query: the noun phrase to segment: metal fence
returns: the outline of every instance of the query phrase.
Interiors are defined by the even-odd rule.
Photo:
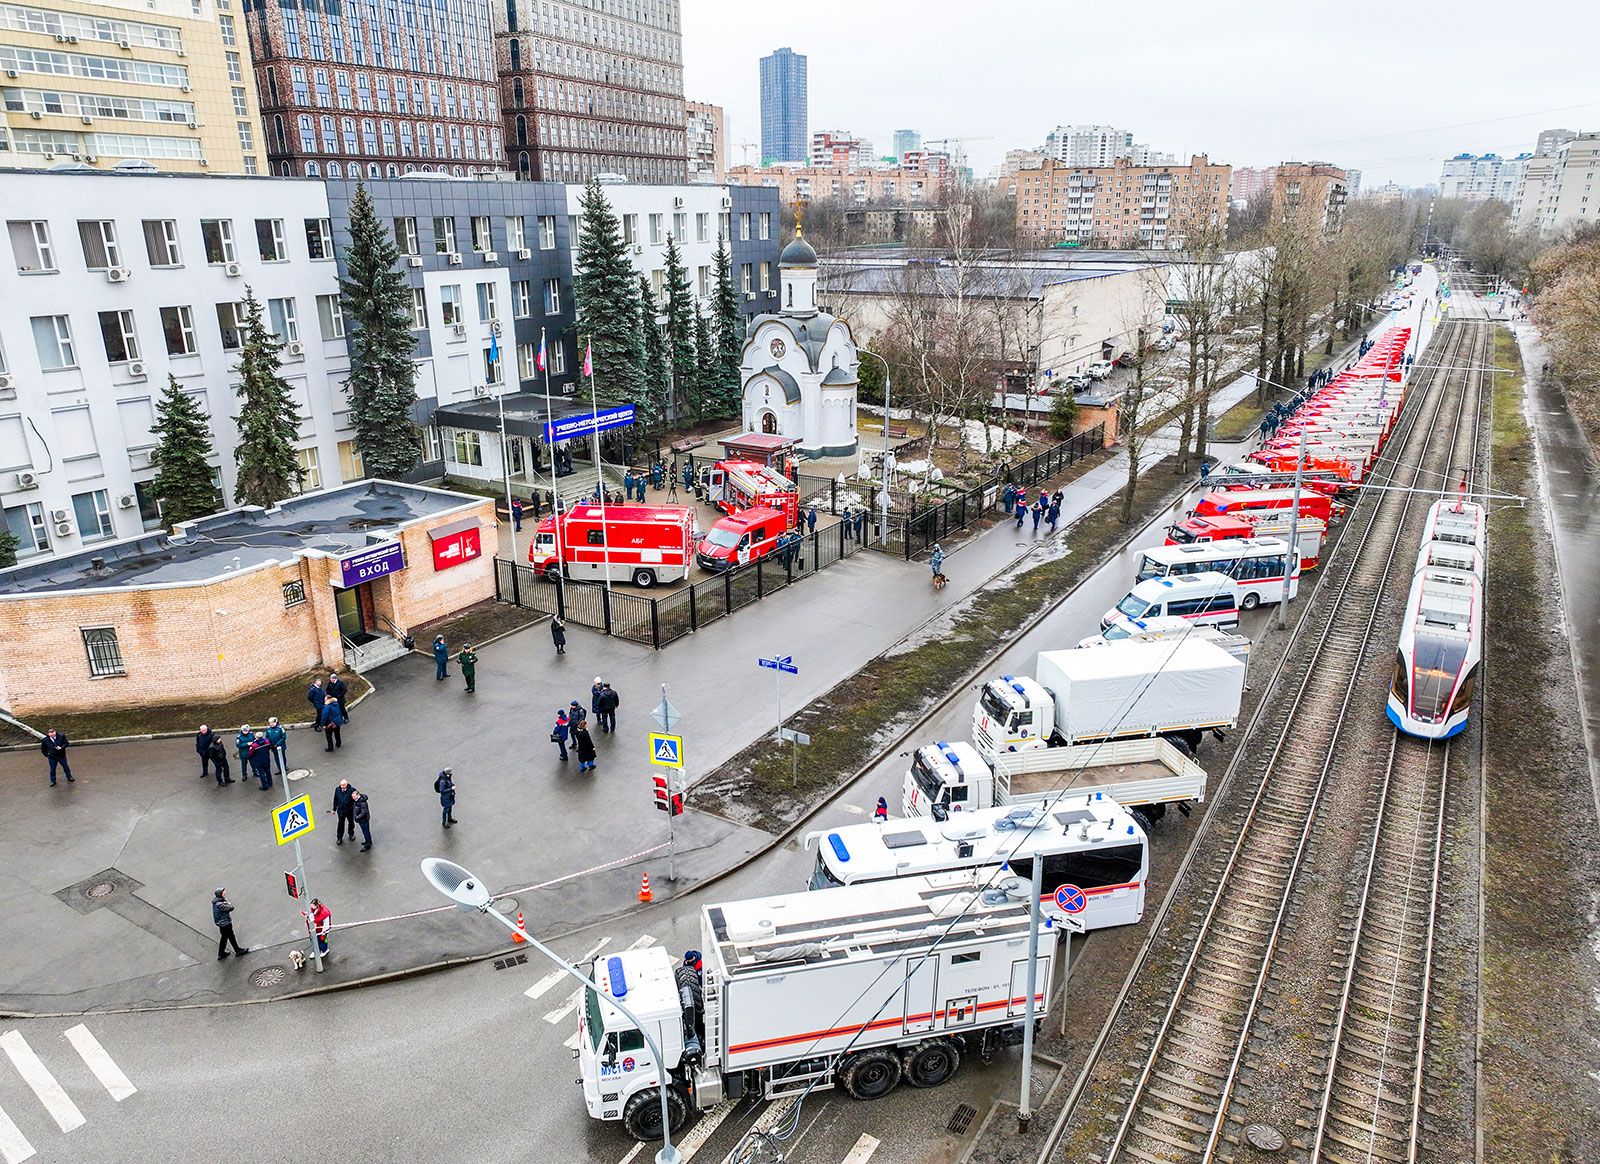
[[[660,595],[646,595],[607,587],[602,583],[538,577],[531,566],[500,557],[495,560],[496,598],[563,618],[566,622],[587,627],[658,649],[734,611],[758,601],[853,554],[862,547],[848,533],[844,522],[805,536],[790,552],[772,555],[726,573]]]

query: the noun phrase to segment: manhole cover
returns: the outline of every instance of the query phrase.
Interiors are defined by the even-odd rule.
[[[958,1135],[964,1134],[970,1126],[976,1114],[976,1108],[966,1104],[960,1104],[954,1110],[947,1124],[947,1129],[950,1133]]]
[[[94,899],[103,898],[115,892],[117,888],[116,884],[112,882],[101,882],[89,888],[86,892],[86,896]]]
[[[498,898],[493,902],[493,908],[504,915],[514,919],[518,908],[518,900],[514,897],[507,896]]]
[[[254,971],[249,977],[250,983],[259,988],[268,988],[278,985],[284,981],[287,975],[286,969],[281,966],[270,966]]]
[[[297,768],[287,772],[285,778],[290,782],[296,782],[314,775],[314,770],[309,768]]]
[[[1254,1123],[1247,1126],[1244,1131],[1246,1140],[1251,1146],[1264,1151],[1275,1152],[1281,1150],[1285,1145],[1285,1138],[1274,1126],[1263,1123]]]

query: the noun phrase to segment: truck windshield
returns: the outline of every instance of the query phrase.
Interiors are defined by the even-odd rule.
[[[1131,619],[1137,619],[1144,615],[1149,608],[1149,603],[1130,593],[1117,605],[1116,609]]]
[[[827,867],[823,855],[819,852],[811,879],[809,889],[814,890],[843,886],[845,883],[835,877]]]
[[[942,780],[929,766],[919,751],[914,753],[911,766],[911,774],[919,789],[932,801],[938,801],[943,785]]]
[[[548,550],[553,551],[555,547],[555,539],[553,533],[541,533],[536,536],[535,543],[536,548],[543,550]]]
[[[1138,581],[1143,581],[1164,576],[1168,571],[1168,567],[1147,555],[1142,560],[1137,576]]]
[[[1175,544],[1190,544],[1196,541],[1196,535],[1191,531],[1185,529],[1180,525],[1174,525],[1168,532],[1170,537]]]
[[[714,528],[706,535],[706,541],[711,545],[723,548],[734,548],[738,543],[740,535],[736,531],[726,528]]]
[[[986,685],[980,698],[981,705],[985,713],[1003,725],[1009,721],[1011,714],[1011,709],[1009,703],[996,693],[992,685]]]
[[[1120,624],[1113,624],[1102,631],[1102,637],[1108,641],[1115,641],[1131,637],[1132,631],[1128,628]]]

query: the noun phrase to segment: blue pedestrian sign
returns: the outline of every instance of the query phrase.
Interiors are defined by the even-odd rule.
[[[273,809],[273,823],[278,845],[283,845],[314,829],[314,820],[309,793]]]
[[[569,416],[545,424],[545,441],[550,444],[590,436],[617,428],[630,426],[635,423],[635,410],[633,405],[623,405],[585,414]]]
[[[773,669],[783,673],[798,674],[798,667],[792,662],[792,656],[787,655],[782,657],[764,658],[758,658],[758,666],[767,669]]]
[[[1069,884],[1063,884],[1055,892],[1055,904],[1066,913],[1073,914],[1083,911],[1086,904],[1086,897],[1083,890],[1077,886]]]
[[[653,732],[649,734],[650,762],[654,765],[679,768],[684,767],[683,741],[681,736],[663,733]]]

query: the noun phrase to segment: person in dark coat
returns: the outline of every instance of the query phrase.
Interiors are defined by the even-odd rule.
[[[1006,514],[1010,516],[1013,510],[1016,499],[1016,491],[1015,487],[1011,482],[1007,482],[1004,490],[1002,496],[1003,503]]]
[[[241,782],[244,782],[248,773],[250,746],[254,734],[250,725],[243,724],[236,736],[234,745],[241,771]]]
[[[457,823],[453,815],[453,807],[456,800],[456,789],[452,769],[447,768],[440,771],[433,787],[439,795],[442,808],[442,825],[447,828]]]
[[[631,468],[625,471],[623,482],[624,490],[628,500],[631,502],[634,494],[635,480],[634,475]]]
[[[210,775],[210,745],[216,737],[208,725],[202,724],[194,739],[194,746],[200,760],[200,779]]]
[[[221,736],[213,732],[213,739],[209,748],[209,756],[215,776],[217,786],[223,786],[234,782],[231,776],[226,744]]]
[[[287,733],[276,716],[269,717],[265,733],[267,740],[272,746],[272,753],[278,775],[287,776]]]
[[[611,733],[615,731],[616,722],[615,713],[620,704],[620,697],[610,684],[602,684],[602,690],[598,700],[597,709],[598,722],[601,732]]]
[[[566,627],[564,621],[559,617],[552,617],[550,625],[551,634],[557,655],[564,655],[566,644]]]
[[[326,751],[331,752],[338,748],[342,748],[342,738],[341,727],[344,719],[342,711],[335,699],[329,696],[325,698],[324,706],[319,717],[319,726],[325,735]]]
[[[363,841],[361,852],[369,851],[372,847],[372,841],[370,829],[370,803],[366,795],[358,791],[354,791],[352,798],[352,814],[354,822],[362,831]]]
[[[271,746],[263,730],[256,730],[250,742],[248,753],[248,760],[253,773],[257,777],[261,790],[267,790],[272,787],[272,769]]]
[[[878,797],[873,816],[875,821],[884,822],[888,821],[888,805],[885,797]]]
[[[339,705],[345,721],[348,722],[349,716],[347,703],[348,691],[348,684],[336,670],[329,677],[326,687],[326,694],[335,698]]]
[[[355,833],[353,814],[354,797],[358,791],[343,778],[336,787],[333,794],[332,807],[336,815],[337,824],[336,833],[336,845],[342,845],[347,831],[353,841]]]
[[[71,745],[65,733],[51,727],[40,741],[40,751],[49,761],[49,782],[52,787],[57,784],[57,770],[58,764],[65,773],[68,783],[75,782],[67,758],[67,750]]]
[[[226,899],[224,887],[219,887],[214,890],[212,904],[213,921],[219,930],[218,961],[229,956],[228,947],[231,943],[233,953],[242,956],[250,953],[250,948],[240,946],[234,933],[233,920],[234,905]]]
[[[598,716],[600,711],[600,701],[605,685],[601,677],[596,676],[591,687],[591,695],[590,710]],[[604,731],[604,720],[600,719],[601,730]]]
[[[434,639],[432,646],[432,652],[436,665],[436,680],[443,681],[448,675],[447,667],[449,658],[449,651],[444,636],[440,635]]]
[[[523,512],[523,506],[520,499],[513,499],[511,506],[511,514],[513,521],[514,532],[520,532],[522,528]]]
[[[597,753],[591,736],[584,721],[580,721],[570,729],[579,762],[579,771],[591,770],[595,768]]]
[[[326,693],[322,685],[321,676],[314,678],[306,693],[306,698],[313,711],[313,723],[320,714]]]
[[[864,505],[862,508],[857,510],[855,517],[855,526],[856,540],[859,542],[864,542],[867,510]]]
[[[574,699],[569,704],[567,712],[570,727],[575,727],[580,723],[586,721],[588,712]]]
[[[469,693],[475,693],[475,670],[478,657],[469,643],[459,653],[457,657],[465,683],[465,690]]]
[[[565,761],[569,758],[566,744],[569,734],[569,718],[564,710],[558,708],[551,735],[551,741],[558,745],[560,761]]]

